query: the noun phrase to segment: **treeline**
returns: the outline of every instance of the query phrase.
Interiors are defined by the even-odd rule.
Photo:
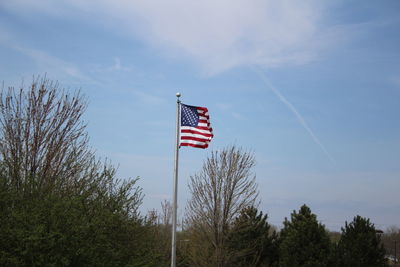
[[[171,206],[168,202],[162,202],[161,211],[152,211],[145,215],[140,214],[139,210],[143,197],[142,189],[136,185],[138,178],[121,180],[116,178],[115,168],[108,161],[100,161],[88,145],[86,126],[82,119],[87,103],[85,98],[78,92],[72,94],[62,89],[58,83],[38,78],[27,87],[1,89],[0,100],[0,266],[170,266]],[[190,178],[189,187],[191,194],[178,234],[177,249],[178,266],[388,266],[383,245],[393,244],[392,239],[382,242],[374,226],[368,219],[357,216],[342,228],[341,235],[331,235],[306,205],[291,214],[291,218],[284,221],[284,227],[280,231],[268,223],[267,215],[258,210],[258,190],[255,177],[252,171],[255,161],[253,154],[233,146],[211,154],[200,171]],[[394,228],[391,233],[395,238],[399,238],[399,230]]]
[[[357,216],[350,223],[346,223],[339,235],[331,234],[317,219],[308,206],[304,205],[297,211],[293,211],[290,218],[286,218],[283,223],[283,228],[279,231],[268,223],[267,216],[257,209],[258,190],[254,175],[251,170],[254,165],[255,160],[252,154],[237,147],[231,146],[216,152],[212,152],[209,158],[205,161],[201,171],[190,178],[189,187],[192,196],[188,203],[185,217],[187,225],[182,229],[182,239],[187,241],[184,246],[185,258],[181,260],[189,266],[340,266],[388,266],[385,249],[381,241],[381,237],[369,219]]]

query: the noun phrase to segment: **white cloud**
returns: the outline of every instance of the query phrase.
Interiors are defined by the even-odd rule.
[[[193,1],[171,0],[172,1],[150,0],[148,1],[136,1],[129,5],[127,1],[121,1],[113,11],[125,17],[127,21],[126,25],[132,22],[134,32],[155,46],[163,49],[168,53],[182,53],[190,57],[200,64],[205,72],[210,74],[217,73],[244,64],[259,64],[272,67],[287,63],[301,64],[313,60],[318,45],[316,35],[320,33],[318,26],[320,10],[310,1],[295,2],[289,1],[241,0],[215,0]],[[131,19],[133,14],[135,19]]]
[[[121,64],[121,61],[119,57],[114,57],[114,64],[106,69],[109,71],[129,71],[132,69],[127,67],[126,67]]]
[[[166,55],[183,56],[188,57],[200,65],[205,73],[214,74],[240,65],[253,64],[274,67],[284,64],[303,64],[316,58],[320,49],[328,42],[334,40],[334,31],[321,21],[324,11],[320,4],[313,0],[299,1],[284,0],[280,1],[264,0],[205,0],[201,1],[177,0],[149,0],[145,1],[133,0],[119,0],[111,1],[107,0],[87,1],[72,0],[65,2],[41,1],[40,6],[35,6],[37,1],[27,0],[16,0],[6,5],[10,8],[29,10],[30,7],[52,15],[65,12],[78,11],[83,12],[91,18],[102,24],[113,25],[128,34],[133,34],[134,38],[140,38],[163,51]]]

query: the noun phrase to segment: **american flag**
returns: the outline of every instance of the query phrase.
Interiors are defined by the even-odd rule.
[[[189,106],[190,105],[181,104],[181,119],[180,142],[180,146],[190,146],[200,148],[207,148],[209,143],[213,137],[213,132],[211,127],[209,114],[207,108],[203,107]]]

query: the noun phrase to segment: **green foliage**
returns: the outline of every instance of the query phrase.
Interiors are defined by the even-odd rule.
[[[298,213],[295,210],[291,215],[291,221],[285,219],[283,228],[280,234],[280,245],[279,249],[280,253],[280,266],[296,267],[297,266],[328,266],[331,247],[330,239],[327,232],[322,224],[318,223],[316,215],[311,213],[310,208],[303,204]]]
[[[82,194],[71,194],[67,196],[61,196],[57,194],[48,194],[38,198],[24,199],[10,190],[2,188],[0,202],[2,209],[0,216],[0,222],[2,226],[0,230],[0,265],[5,266],[17,265],[22,266],[120,266],[129,263],[133,263],[142,258],[142,254],[147,254],[146,247],[139,243],[148,239],[150,232],[138,216],[127,212],[127,207],[137,200],[122,197],[121,192],[127,190],[140,195],[139,189],[134,187],[136,179],[122,185],[116,193],[100,191]]]
[[[257,208],[253,207],[247,207],[241,211],[240,216],[235,221],[229,233],[227,243],[230,253],[230,261],[229,266],[269,266],[277,262],[278,257],[277,236],[276,232],[271,229],[271,225],[268,224],[267,220],[268,216],[258,212]]]
[[[374,225],[367,219],[357,215],[349,225],[346,221],[345,228],[342,228],[342,233],[341,238],[338,244],[337,251],[338,266],[361,266],[365,267],[372,266],[376,267],[383,266],[388,266],[385,257],[385,250],[380,241],[380,236],[376,232]]]
[[[90,150],[84,124],[81,119],[86,103],[78,94],[71,95],[59,88],[58,84],[45,79],[35,79],[29,88],[1,90],[0,98],[0,266],[158,266],[159,258],[153,256],[151,252],[157,240],[152,230],[154,225],[137,212],[142,200],[142,190],[136,185],[137,179],[121,181],[115,177],[115,170],[111,165],[95,159],[94,153]]]

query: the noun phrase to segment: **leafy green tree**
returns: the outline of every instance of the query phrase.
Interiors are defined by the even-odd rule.
[[[291,215],[291,220],[285,219],[283,228],[280,233],[280,244],[279,249],[280,255],[280,266],[296,267],[297,266],[328,266],[331,248],[330,238],[324,226],[317,221],[317,216],[311,212],[310,208],[303,204],[298,213],[295,210]]]
[[[27,87],[2,89],[0,95],[0,262],[1,266],[156,266],[157,258],[149,257],[152,245],[151,225],[137,212],[143,197],[141,189],[136,185],[137,179],[120,180],[116,178],[114,166],[100,162],[89,147],[85,124],[81,119],[86,106],[86,101],[78,92],[72,94],[60,88],[57,82],[37,78]]]
[[[253,207],[248,207],[242,210],[240,216],[235,221],[229,233],[227,242],[229,250],[230,256],[229,266],[270,266],[278,261],[277,235],[270,225],[267,221],[268,215],[266,213],[263,217],[263,212],[258,212],[257,208]]]
[[[382,244],[381,243],[379,234],[377,234],[375,227],[370,221],[370,220],[357,215],[349,225],[346,221],[345,227],[342,230],[342,234],[337,249],[338,266],[361,266],[365,267],[372,266],[376,267],[383,266],[388,266],[385,256],[386,252]]]

